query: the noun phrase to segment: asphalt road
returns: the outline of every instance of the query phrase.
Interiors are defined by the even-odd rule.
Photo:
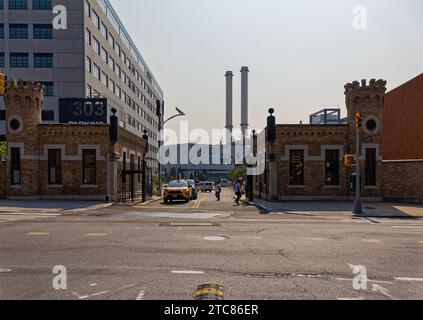
[[[23,214],[21,219],[0,222],[0,299],[77,299],[81,300],[110,299],[148,300],[157,299],[193,299],[197,286],[210,282],[221,284],[225,289],[225,299],[402,299],[423,299],[423,220],[359,219],[336,213],[319,217],[273,213],[265,215],[252,206],[234,206],[230,192],[225,192],[221,202],[215,201],[213,194],[200,194],[199,200],[186,204],[165,205],[155,201],[145,206],[112,208],[77,214],[27,217]],[[65,266],[67,276],[67,290],[53,289],[53,268],[58,265]],[[353,288],[353,266],[365,266],[368,279],[367,288],[359,290]]]

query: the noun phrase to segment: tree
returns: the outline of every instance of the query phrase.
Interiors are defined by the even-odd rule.
[[[197,171],[196,178],[200,181],[205,181],[207,178],[204,172],[203,171],[199,171],[198,173]]]
[[[230,172],[228,176],[231,181],[236,181],[242,179],[244,179],[246,174],[246,167],[244,166],[235,166]]]

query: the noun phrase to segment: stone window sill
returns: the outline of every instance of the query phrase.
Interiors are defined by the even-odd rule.
[[[324,186],[324,189],[341,189],[341,186],[340,185],[334,186],[336,185],[332,186],[328,185],[329,186]]]
[[[48,188],[63,188],[63,185],[55,184],[50,184],[49,183]]]
[[[92,189],[97,188],[98,188],[98,185],[81,185],[81,188],[88,188],[86,189],[90,188],[94,188]]]
[[[291,189],[304,189],[305,188],[304,184],[303,186],[299,185],[289,185],[288,188]]]

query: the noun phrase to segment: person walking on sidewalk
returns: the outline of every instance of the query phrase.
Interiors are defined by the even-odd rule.
[[[220,201],[221,199],[221,193],[222,189],[220,181],[217,181],[215,188],[217,201]]]
[[[239,202],[242,196],[241,189],[241,184],[239,180],[235,183],[234,188],[234,190],[236,198],[236,200],[235,201],[237,206],[241,205],[239,203]]]

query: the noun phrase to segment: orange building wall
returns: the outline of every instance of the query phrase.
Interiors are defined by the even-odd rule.
[[[423,159],[423,73],[415,78],[395,89],[387,93],[385,99],[384,126],[384,151],[383,156],[384,160],[400,160]]]

